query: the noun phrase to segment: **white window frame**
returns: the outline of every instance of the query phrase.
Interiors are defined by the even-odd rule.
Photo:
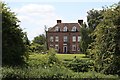
[[[63,41],[66,42],[68,41],[68,36],[63,36]]]
[[[54,37],[52,36],[50,36],[50,42],[53,42],[54,41]]]
[[[53,48],[53,44],[50,44],[50,47]]]
[[[72,31],[76,31],[77,30],[76,26],[73,26],[72,29]]]
[[[72,41],[75,42],[76,42],[76,36],[72,36]]]
[[[63,29],[64,33],[65,32],[67,31],[67,27],[66,25]]]
[[[59,27],[57,25],[55,28],[55,31],[59,31]]]
[[[55,42],[59,42],[59,36],[55,36]]]
[[[79,52],[80,50],[80,48],[78,44],[77,49]]]
[[[57,43],[55,46],[55,50],[58,51],[59,51],[59,45]]]
[[[76,51],[76,45],[74,45],[76,44],[72,45],[72,51]]]
[[[78,36],[78,42],[80,42],[81,38],[81,36]]]

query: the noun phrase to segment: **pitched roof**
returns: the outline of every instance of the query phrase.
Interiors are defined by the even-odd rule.
[[[67,31],[71,31],[74,26],[76,27],[77,31],[80,31],[80,26],[82,26],[78,23],[58,23],[53,27],[49,28],[48,31],[53,32],[54,32],[56,27],[57,27],[61,30],[59,31],[63,31],[64,27],[66,26],[67,27]]]

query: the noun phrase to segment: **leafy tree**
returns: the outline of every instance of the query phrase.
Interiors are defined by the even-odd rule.
[[[44,34],[42,34],[40,35],[35,37],[31,44],[30,49],[32,52],[38,52],[36,53],[45,52],[47,50],[46,45],[46,39]]]
[[[91,55],[92,54],[95,61],[94,64],[95,62],[95,67],[96,71],[101,72],[113,74],[120,74],[120,67],[119,69],[120,63],[119,64],[120,60],[120,46],[119,48],[120,44],[120,22],[119,24],[120,16],[120,3],[116,4],[118,5],[114,5],[111,7],[106,9],[104,13],[103,14],[103,21],[100,22],[97,26],[94,33],[92,34],[96,36],[96,37],[94,41],[91,45],[92,45],[92,47],[89,51]]]
[[[98,24],[102,21],[103,18],[102,13],[105,11],[103,10],[95,10],[93,9],[87,12],[88,13],[87,18],[88,26],[90,31],[93,32]]]
[[[90,42],[89,31],[86,24],[84,23],[81,28],[80,31],[81,38],[80,43],[80,48],[82,53],[87,54],[86,49],[87,51],[88,45],[91,41]]]
[[[91,48],[90,44],[94,41],[94,37],[96,36],[92,35],[92,31],[93,33],[96,27],[103,19],[102,13],[105,11],[103,10],[98,11],[100,10],[95,10],[93,9],[87,12],[88,13],[87,18],[88,26],[85,24],[84,23],[80,31],[81,36],[80,47],[81,51],[86,54],[88,54],[87,51],[88,47],[90,49]]]
[[[41,45],[45,44],[46,39],[44,34],[42,34],[40,35],[35,37],[33,41],[33,43],[36,43]]]
[[[25,54],[26,56],[26,49],[25,45],[23,41],[24,33],[23,33],[21,28],[20,28],[18,23],[20,22],[17,18],[14,12],[11,11],[10,8],[6,7],[6,4],[2,3],[0,3],[2,6],[2,64],[5,65],[13,65],[11,66],[19,65],[24,63],[24,59],[26,58]]]

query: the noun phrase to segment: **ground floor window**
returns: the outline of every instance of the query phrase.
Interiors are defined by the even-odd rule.
[[[76,51],[76,45],[72,45],[72,51]]]
[[[55,50],[58,51],[59,51],[59,45],[57,43],[55,46]]]
[[[80,48],[78,44],[77,49],[79,52],[80,50]]]

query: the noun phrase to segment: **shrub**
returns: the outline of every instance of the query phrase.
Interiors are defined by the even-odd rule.
[[[51,65],[54,64],[60,64],[60,62],[56,56],[56,52],[55,51],[52,47],[48,52],[47,57],[46,55],[47,61],[47,63]]]
[[[4,80],[5,79],[14,78],[14,80],[19,79],[26,79],[24,78],[29,79],[33,79],[33,78],[37,79],[39,78],[41,80],[41,79],[45,80],[49,80],[47,79],[51,80],[55,79],[59,80],[63,79],[67,80],[72,79],[86,79],[86,78],[90,80],[92,79],[94,80],[98,79],[96,80],[104,80],[109,79],[114,80],[118,80],[119,77],[117,76],[111,75],[107,75],[95,72],[91,71],[93,72],[83,72],[85,73],[81,72],[77,73],[70,70],[62,66],[61,67],[56,65],[55,65],[51,67],[45,67],[47,68],[41,67],[37,67],[39,68],[33,67],[29,67],[25,68],[24,66],[24,68],[14,67],[3,67],[2,72]]]
[[[93,68],[93,62],[91,60],[87,61],[89,60],[84,60],[76,59],[77,58],[73,59],[73,61],[68,62],[67,66],[65,66],[76,72],[84,72],[91,71]]]

